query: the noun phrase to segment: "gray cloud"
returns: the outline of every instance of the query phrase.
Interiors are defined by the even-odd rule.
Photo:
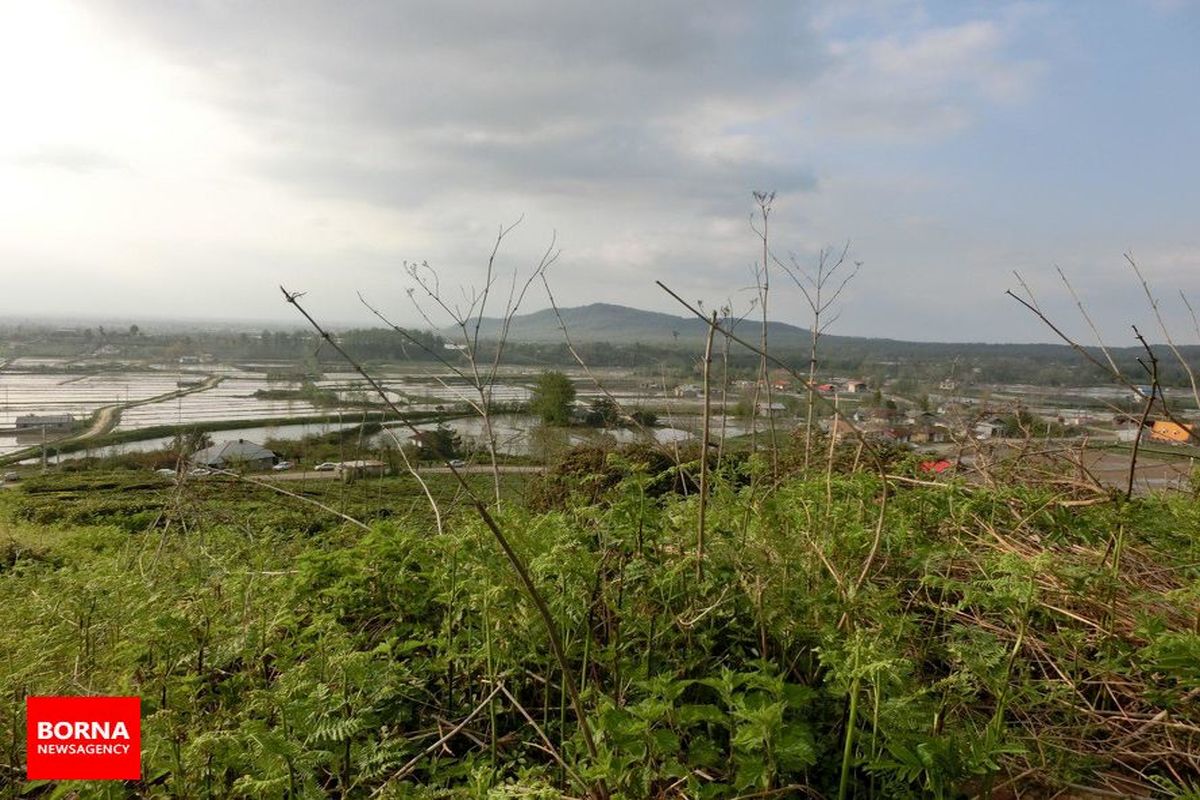
[[[170,68],[171,98],[218,120],[234,145],[213,153],[211,183],[190,174],[159,182],[152,163],[143,174],[154,212],[161,186],[179,187],[195,224],[161,236],[162,261],[188,261],[172,281],[196,281],[191,292],[229,303],[215,279],[263,280],[262,295],[273,303],[274,281],[349,297],[329,307],[342,320],[358,312],[353,288],[388,294],[402,278],[401,260],[428,258],[452,280],[476,280],[497,225],[524,214],[527,220],[506,250],[506,267],[534,262],[555,229],[565,252],[555,271],[561,302],[603,300],[666,309],[650,280],[659,276],[717,303],[747,284],[757,244],[746,223],[752,189],[777,190],[777,249],[811,256],[818,247],[850,237],[867,267],[842,331],[928,337],[906,325],[933,296],[959,302],[950,316],[979,325],[983,336],[1000,335],[1008,315],[976,299],[983,284],[992,295],[1007,267],[1002,231],[963,231],[946,197],[965,190],[959,175],[940,167],[928,150],[980,126],[995,109],[1019,104],[1038,87],[1043,64],[1016,46],[1022,14],[970,5],[933,22],[921,3],[904,0],[830,5],[779,0],[752,3],[618,0],[604,3],[505,2],[363,2],[95,0],[84,7],[108,41]],[[796,321],[802,306],[781,297],[774,307]],[[224,199],[235,212],[210,214],[206,198]],[[938,330],[933,338],[959,338],[955,330]],[[993,199],[976,194],[969,199],[986,207]],[[239,313],[256,313],[250,299]]]
[[[571,184],[597,181],[639,192],[642,182],[694,195],[699,187],[755,186],[768,176],[787,189],[812,188],[812,168],[796,165],[765,146],[757,152],[698,153],[687,150],[687,133],[720,139],[726,134],[690,117],[715,103],[744,108],[748,118],[767,117],[785,94],[818,76],[828,55],[809,25],[804,8],[784,2],[741,7],[715,2],[556,4],[525,2],[499,4],[271,3],[231,6],[220,2],[187,7],[149,2],[113,4],[106,10],[124,29],[148,40],[170,58],[210,74],[213,98],[269,149],[258,166],[264,174],[336,196],[361,193],[376,202],[406,205],[466,180],[556,192]],[[419,193],[407,188],[423,174],[427,188]]]

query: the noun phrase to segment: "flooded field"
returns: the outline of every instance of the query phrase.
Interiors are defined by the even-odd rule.
[[[497,416],[493,421],[493,431],[496,435],[498,452],[508,455],[538,455],[545,449],[555,449],[583,444],[608,436],[621,443],[647,440],[647,434],[639,430],[624,429],[546,428],[536,416],[515,414]],[[480,417],[452,420],[447,425],[461,436],[464,445],[471,449],[485,450],[487,438],[483,421]],[[396,439],[403,444],[412,438],[411,431],[398,425],[389,425],[387,430],[379,433],[373,440],[373,447],[393,446]],[[690,431],[677,428],[659,427],[650,432],[658,443],[684,442],[694,437]],[[431,430],[437,426],[435,422],[415,426],[421,430]]]
[[[84,375],[65,373],[22,373],[11,368],[0,373],[0,428],[12,427],[17,417],[30,414],[70,414],[79,419],[85,418],[102,406],[147,399],[175,390],[178,378],[174,375],[135,372],[131,373]]]
[[[274,418],[286,418],[326,413],[329,409],[316,407],[312,403],[301,400],[272,400],[255,397],[255,391],[290,387],[285,383],[268,382],[264,377],[247,378],[241,377],[227,377],[216,387],[184,396],[124,410],[117,431],[135,430],[160,425],[184,425],[192,423]]]
[[[120,408],[113,431],[128,433],[164,426],[264,420],[260,427],[213,431],[213,439],[293,439],[337,429],[339,422],[310,425],[288,422],[301,417],[345,414],[342,425],[350,426],[362,412],[356,404],[379,401],[375,392],[358,373],[344,370],[326,373],[307,386],[346,403],[313,403],[299,395],[306,385],[297,381],[295,364],[130,365],[128,371],[110,370],[88,375],[87,365],[52,359],[16,360],[0,373],[0,455],[39,444],[41,432],[15,435],[12,423],[23,414],[69,413],[83,424],[100,408]],[[695,440],[702,429],[702,400],[694,396],[679,399],[656,383],[613,368],[593,373],[627,410],[646,408],[658,414],[658,425],[651,433],[634,429],[545,429],[535,417],[515,413],[495,418],[499,450],[510,455],[536,455],[602,438],[626,443],[650,437],[662,444]],[[468,383],[442,366],[417,365],[380,370],[378,379],[393,403],[417,412],[462,407],[464,401],[477,401],[477,395]],[[541,370],[532,368],[505,369],[491,392],[494,403],[528,402]],[[483,449],[486,438],[481,419],[461,418],[450,423],[469,448]],[[166,437],[151,437],[90,451],[94,456],[160,449],[170,442]],[[745,420],[722,416],[715,408],[711,423],[712,436],[740,436],[749,431]],[[605,394],[581,371],[574,372],[579,407]],[[261,396],[261,392],[296,393],[296,397]],[[382,435],[372,446],[393,442],[390,435]],[[394,432],[405,442],[409,434],[398,427]],[[216,385],[198,386],[206,380]]]
[[[12,430],[16,417],[28,414],[72,414],[80,423],[75,432],[101,408],[120,407],[120,417],[113,430],[128,433],[160,426],[278,419],[281,424],[214,432],[212,438],[293,439],[338,428],[337,422],[314,425],[290,424],[286,420],[321,414],[346,414],[345,427],[352,424],[356,403],[378,401],[376,393],[356,371],[327,372],[312,385],[345,402],[346,406],[318,405],[300,397],[281,399],[257,396],[257,392],[273,390],[299,391],[301,383],[267,378],[293,370],[289,364],[130,365],[128,371],[86,372],[87,366],[59,359],[17,359],[0,373],[0,455],[41,443],[41,431],[18,435]],[[659,426],[652,435],[660,443],[680,442],[695,438],[701,429],[699,400],[668,397],[661,388],[650,388],[617,369],[595,373],[627,408],[652,407],[659,412]],[[391,401],[410,410],[436,410],[478,400],[476,391],[448,370],[417,366],[381,371],[379,378]],[[551,436],[560,447],[580,444],[604,436],[623,442],[646,438],[643,432],[625,429],[602,431],[581,428],[549,433],[531,416],[505,415],[497,418],[496,429],[500,450],[511,455],[535,455]],[[528,402],[540,370],[508,369],[490,392],[495,403]],[[165,437],[152,437],[85,452],[101,456],[159,449],[170,441]],[[485,440],[481,419],[460,419],[451,424],[469,446],[482,447]],[[576,374],[577,403],[584,405],[603,394],[586,375]],[[725,421],[728,435],[733,436],[746,432],[742,422],[731,419]],[[197,388],[198,382],[219,377],[215,387]],[[722,425],[718,416],[712,422],[714,436]]]
[[[327,434],[345,428],[351,428],[358,424],[348,415],[344,422],[331,421],[327,422],[270,425],[257,427],[215,430],[208,434],[215,443],[241,438],[260,443],[271,439],[294,441],[310,436]],[[51,461],[65,461],[90,457],[111,457],[134,453],[159,451],[172,445],[174,437],[155,437],[118,444],[83,450],[54,457]],[[38,463],[37,457],[20,462],[29,464]]]

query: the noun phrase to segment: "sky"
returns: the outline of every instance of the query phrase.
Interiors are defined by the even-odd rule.
[[[821,248],[845,246],[862,268],[846,290],[833,333],[938,341],[1048,341],[1053,335],[1003,293],[1024,279],[1049,315],[1086,340],[1087,330],[1054,268],[1065,271],[1109,345],[1132,345],[1130,324],[1156,331],[1147,301],[1123,254],[1137,259],[1177,340],[1197,341],[1181,292],[1200,308],[1200,3],[1189,0],[1014,2],[871,0],[830,3],[681,0],[585,2],[392,2],[87,0],[0,0],[0,317],[294,320],[277,287],[298,290],[317,317],[337,325],[370,321],[358,293],[404,324],[418,323],[405,264],[429,263],[447,297],[462,298],[480,284],[499,229],[520,220],[498,250],[497,274],[526,276],[550,246],[560,253],[549,274],[560,306],[605,302],[684,314],[653,282],[660,279],[688,299],[747,309],[761,244],[750,225],[754,190],[775,191],[769,242],[779,261],[811,269]],[[795,286],[774,266],[771,317],[805,326],[807,309]],[[545,308],[545,291],[534,287],[523,308]]]

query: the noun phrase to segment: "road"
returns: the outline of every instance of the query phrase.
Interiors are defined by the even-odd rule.
[[[335,471],[302,471],[298,472],[286,471],[268,473],[255,476],[260,479],[291,481],[310,480],[329,480],[340,479],[340,474]],[[534,474],[544,471],[544,467],[536,465],[499,465],[500,474]],[[458,469],[459,474],[470,475],[478,474],[487,475],[492,474],[492,469],[490,465],[471,465]],[[450,474],[452,470],[448,467],[422,467],[418,469],[418,474]],[[406,474],[405,470],[397,474]]]

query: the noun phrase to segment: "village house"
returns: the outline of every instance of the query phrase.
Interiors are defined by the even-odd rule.
[[[916,422],[911,427],[910,441],[914,443],[927,444],[950,442],[950,432],[948,426],[940,422]]]
[[[836,418],[831,421],[825,421],[822,425],[825,429],[832,437],[835,443],[839,443],[846,437],[854,437],[854,426],[845,419]]]
[[[985,440],[995,438],[1003,438],[1007,429],[1007,423],[1001,417],[992,417],[978,422],[974,427],[974,434],[976,439]]]
[[[866,392],[868,388],[866,381],[856,380],[848,380],[845,385],[845,391],[852,394]]]
[[[1080,427],[1089,425],[1095,422],[1094,416],[1083,410],[1069,410],[1063,412],[1058,418],[1058,422],[1064,426],[1073,427]]]
[[[1140,440],[1144,441],[1149,435],[1151,424],[1142,425],[1139,417],[1126,415],[1116,415],[1113,419],[1117,442],[1130,443]]]
[[[1190,442],[1194,425],[1185,426],[1174,422],[1165,420],[1158,420],[1153,423],[1150,430],[1150,441],[1178,444]]]
[[[278,460],[278,455],[256,443],[241,439],[234,441],[229,441],[197,451],[189,458],[192,464],[200,467],[220,469],[237,469],[249,471],[269,470]]]
[[[17,431],[36,431],[41,430],[57,432],[68,431],[75,425],[75,418],[69,414],[52,414],[42,415],[32,414],[20,416],[15,419],[14,426]]]
[[[352,482],[359,479],[369,477],[379,477],[387,474],[387,466],[384,462],[376,460],[354,460],[350,461],[336,462],[335,469],[344,482]]]
[[[898,409],[881,406],[882,407],[872,408],[866,412],[867,419],[872,420],[891,421],[899,418],[901,415]]]

